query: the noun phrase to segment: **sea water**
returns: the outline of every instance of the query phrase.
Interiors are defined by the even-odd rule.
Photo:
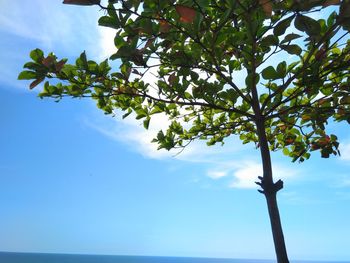
[[[267,260],[253,260],[225,259],[203,258],[177,257],[164,257],[142,256],[123,256],[101,255],[89,255],[67,254],[31,253],[20,253],[4,252],[0,252],[0,263],[274,263],[273,261]]]
[[[4,252],[0,252],[0,263],[275,263],[274,260],[241,259],[231,259],[201,258],[179,257],[163,257],[141,256],[120,256],[98,255],[88,255],[66,254],[57,254],[35,253],[22,253]],[[295,261],[295,263],[334,263],[327,261],[322,262],[310,261]]]

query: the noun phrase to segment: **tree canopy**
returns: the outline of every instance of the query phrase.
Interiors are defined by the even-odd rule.
[[[314,19],[313,13],[341,1],[266,1],[211,1],[207,0],[187,1],[150,1],[130,0],[126,1],[109,1],[109,5],[103,8],[107,13],[99,19],[99,25],[117,29],[114,41],[118,51],[109,58],[121,60],[120,71],[113,72],[107,60],[100,63],[88,60],[84,51],[74,64],[68,64],[65,59],[59,60],[52,52],[46,56],[38,49],[31,51],[32,61],[23,66],[28,69],[19,75],[19,79],[35,79],[29,87],[34,87],[45,79],[58,78],[63,83],[45,82],[41,97],[53,97],[59,99],[65,96],[90,97],[96,100],[98,107],[110,114],[117,108],[126,112],[125,116],[135,111],[137,119],[142,119],[147,129],[152,116],[164,111],[173,121],[166,131],[160,131],[155,140],[163,148],[183,147],[196,138],[207,140],[208,146],[222,141],[232,134],[239,135],[243,143],[252,142],[260,146],[254,122],[257,117],[254,108],[254,96],[258,96],[261,115],[264,119],[267,138],[272,151],[280,149],[295,160],[302,161],[310,156],[309,151],[320,150],[323,158],[338,152],[337,136],[326,134],[325,127],[330,118],[336,121],[350,121],[349,66],[349,43],[345,37],[349,30],[350,1],[341,2],[339,14],[335,10],[325,19]],[[148,83],[143,77],[153,67],[158,68],[157,83]],[[234,78],[238,71],[246,71],[245,85],[237,84]],[[65,1],[72,4],[99,4],[99,1]],[[270,59],[286,58],[273,66],[268,64]]]

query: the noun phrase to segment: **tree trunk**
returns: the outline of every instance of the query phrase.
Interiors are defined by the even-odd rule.
[[[283,182],[280,180],[275,183],[273,181],[272,169],[270,151],[266,134],[265,117],[261,110],[257,86],[258,80],[256,80],[257,70],[257,63],[255,54],[257,54],[257,31],[252,29],[251,28],[252,48],[252,54],[254,54],[251,58],[250,65],[247,69],[248,76],[246,82],[250,84],[250,88],[252,96],[252,107],[255,114],[255,120],[263,168],[263,176],[259,177],[260,181],[256,183],[261,186],[262,190],[258,190],[265,195],[267,202],[268,209],[273,238],[277,260],[278,263],[289,263],[285,243],[278,207],[277,202],[277,192],[283,188]]]
[[[283,188],[283,182],[280,180],[275,183],[273,181],[271,161],[270,151],[268,146],[268,142],[266,136],[264,121],[263,119],[256,122],[259,139],[260,150],[261,154],[263,169],[263,176],[259,177],[260,181],[256,183],[261,186],[262,190],[258,190],[265,195],[267,203],[268,210],[272,232],[276,255],[278,263],[289,263],[281,222],[280,217],[279,211],[277,203],[277,192]]]
[[[278,263],[287,263],[289,262],[286,249],[284,237],[278,208],[277,201],[276,192],[273,194],[265,194],[265,195],[267,202],[268,209],[271,226],[273,237],[275,249],[277,260]]]

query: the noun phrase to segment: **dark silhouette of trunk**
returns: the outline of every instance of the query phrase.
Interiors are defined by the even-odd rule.
[[[261,111],[256,84],[251,85],[252,101],[252,106],[255,116],[254,120],[256,125],[257,133],[259,140],[259,145],[263,169],[263,177],[258,177],[260,181],[256,182],[262,189],[258,191],[266,196],[268,210],[272,232],[276,255],[278,263],[289,263],[282,227],[277,201],[277,192],[283,188],[283,182],[279,179],[275,184],[273,180],[271,160],[270,152],[268,142],[266,135],[265,118]],[[252,70],[248,70],[248,75],[252,75],[252,83],[257,83],[255,79],[256,73],[255,59],[253,55],[252,62]],[[256,48],[256,44],[253,44],[253,53],[255,53]]]
[[[268,210],[272,232],[276,255],[278,263],[289,263],[282,227],[279,211],[277,203],[277,192],[283,188],[283,182],[280,180],[275,183],[274,184],[273,179],[271,161],[270,152],[266,136],[264,120],[262,119],[256,121],[257,130],[259,138],[259,143],[262,162],[263,168],[263,176],[259,177],[260,181],[256,183],[261,186],[262,190],[258,190],[267,197],[266,198]]]

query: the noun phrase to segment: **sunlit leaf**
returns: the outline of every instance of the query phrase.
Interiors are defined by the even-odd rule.
[[[18,79],[19,80],[25,80],[34,79],[38,76],[37,75],[34,71],[23,71],[19,74]]]

